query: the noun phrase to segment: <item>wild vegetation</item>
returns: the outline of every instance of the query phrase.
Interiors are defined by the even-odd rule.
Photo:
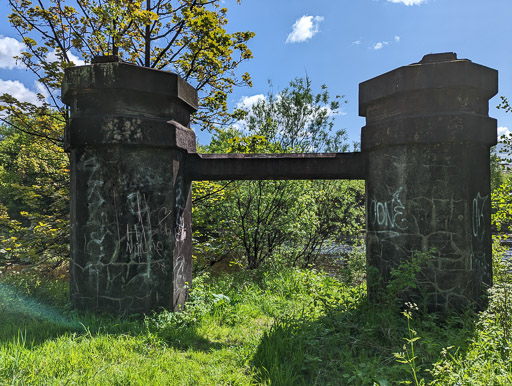
[[[220,242],[216,247],[201,247],[202,256],[195,259],[196,271],[190,300],[182,313],[161,312],[124,318],[83,314],[71,309],[66,273],[58,275],[64,268],[43,270],[49,264],[21,265],[25,261],[4,250],[0,281],[0,384],[60,384],[67,383],[110,384],[277,384],[369,384],[388,385],[402,382],[416,384],[506,385],[512,383],[512,358],[510,353],[512,272],[509,262],[502,259],[506,249],[503,242],[511,232],[510,188],[512,180],[509,173],[500,172],[500,182],[493,193],[493,225],[496,231],[494,246],[494,287],[489,289],[490,305],[481,313],[468,312],[443,315],[425,313],[421,304],[400,304],[396,295],[405,286],[414,284],[418,254],[409,265],[396,270],[382,304],[369,303],[366,297],[364,251],[355,247],[344,263],[327,273],[320,264],[316,270],[304,260],[296,264],[295,252],[288,250],[286,243],[270,253],[258,267],[251,267],[244,257],[243,242],[239,243],[242,259],[226,259],[237,265],[234,270],[226,266],[212,273],[211,264],[205,264],[209,252],[216,260],[225,250]],[[8,132],[0,142],[4,165],[20,161],[37,143],[18,141],[14,134]],[[245,187],[234,189],[226,182],[217,186],[203,185],[213,193],[195,192],[195,196],[212,201],[216,190],[223,192],[216,199],[221,208],[227,201],[236,202],[237,196]],[[16,243],[17,253],[28,253],[36,244],[36,230],[23,228],[23,218],[19,219],[18,233],[27,239],[3,238],[3,244]],[[19,176],[5,165],[1,179],[3,189],[24,189]],[[48,213],[53,213],[47,202],[58,204],[42,194],[19,202],[6,200],[7,205],[46,206]],[[58,176],[59,159],[53,164],[36,164],[56,171],[47,178]],[[302,194],[308,194],[309,185],[291,186]],[[259,143],[239,137],[228,144]],[[202,240],[207,244],[216,239],[229,236],[219,234]],[[40,178],[29,172],[31,163],[27,163],[25,178]],[[265,139],[256,137],[264,146],[271,146]],[[283,214],[296,208],[284,205]],[[200,220],[209,218],[200,215],[201,206],[196,214]],[[269,199],[262,190],[261,203]],[[362,226],[356,219],[355,233]],[[59,261],[48,256],[47,263]]]
[[[251,31],[227,33],[227,10],[219,0],[8,0],[12,11],[9,17],[10,24],[18,33],[26,48],[18,59],[37,76],[41,91],[40,105],[33,105],[21,102],[8,95],[0,97],[3,107],[13,116],[32,115],[43,116],[52,110],[64,122],[67,118],[66,108],[60,99],[60,86],[65,68],[78,64],[82,59],[88,63],[96,56],[112,55],[126,62],[150,68],[173,71],[181,76],[198,90],[200,97],[200,108],[195,117],[202,129],[213,129],[215,124],[226,122],[237,115],[228,113],[226,101],[234,86],[251,85],[250,74],[237,75],[236,70],[241,63],[253,57],[246,44],[254,35]],[[16,127],[36,134],[40,133],[39,127],[34,130],[24,122],[17,122]],[[58,141],[62,140],[60,135],[44,135],[50,139]]]
[[[213,265],[227,259],[238,265],[252,269],[265,265],[287,265],[305,267],[313,263],[335,245],[343,242],[353,244],[361,241],[361,233],[364,227],[364,181],[235,181],[213,182],[206,181],[193,183],[193,227],[195,235],[197,265]],[[217,132],[208,146],[200,151],[211,153],[280,153],[337,152],[348,151],[345,130],[333,131],[333,122],[339,108],[339,96],[331,100],[326,86],[322,86],[319,94],[314,92],[310,79],[306,77],[293,79],[288,86],[275,96],[270,89],[268,96],[244,111],[245,119],[233,127]]]
[[[282,255],[272,254],[258,267],[251,270],[243,259],[231,273],[221,272],[227,268],[212,271],[197,257],[191,299],[182,313],[159,312],[149,315],[134,315],[129,318],[84,314],[71,309],[66,275],[57,269],[42,272],[43,265],[27,265],[22,273],[11,265],[0,268],[0,384],[61,384],[65,383],[112,384],[264,384],[286,385],[295,384],[369,384],[388,385],[402,383],[422,384],[507,385],[512,381],[512,358],[510,352],[512,271],[509,263],[502,259],[506,249],[501,243],[511,231],[510,197],[505,194],[511,183],[510,175],[503,172],[499,186],[493,193],[493,223],[497,233],[494,244],[494,287],[489,289],[490,305],[481,313],[470,312],[442,315],[425,313],[421,304],[400,304],[396,295],[404,286],[414,284],[419,255],[395,272],[382,304],[369,303],[366,297],[364,250],[355,248],[344,264],[329,272],[298,264]],[[219,201],[232,198],[220,196]]]
[[[16,61],[37,76],[38,101],[31,103],[17,99],[8,94],[0,95],[0,235],[0,266],[8,261],[20,263],[51,261],[56,266],[66,259],[69,228],[68,202],[69,192],[69,161],[63,149],[64,129],[68,119],[68,112],[60,97],[60,87],[65,69],[83,62],[88,63],[96,56],[109,55],[132,64],[176,72],[195,87],[200,97],[200,109],[194,116],[194,127],[203,130],[214,130],[240,117],[240,111],[227,111],[227,96],[235,87],[251,85],[249,73],[237,74],[238,66],[253,56],[246,43],[255,35],[249,31],[227,32],[227,10],[218,0],[8,0],[11,10],[9,22],[25,46]]]
[[[38,75],[45,92],[35,106],[2,95],[0,137],[0,384],[268,384],[281,385],[378,384],[507,385],[512,383],[512,358],[510,349],[512,270],[504,255],[512,224],[512,177],[499,165],[512,154],[509,138],[493,157],[494,286],[489,289],[489,307],[481,313],[427,314],[421,302],[400,304],[398,293],[414,283],[419,261],[427,255],[418,253],[396,270],[381,304],[370,303],[366,298],[364,249],[360,245],[364,223],[363,205],[364,187],[360,181],[222,182],[203,182],[194,184],[194,276],[190,299],[181,313],[163,312],[122,318],[81,313],[71,308],[66,270],[68,255],[68,160],[62,148],[63,128],[68,117],[55,91],[66,67],[72,65],[76,54],[87,60],[98,54],[117,55],[124,60],[148,67],[173,69],[190,81],[202,94],[196,125],[216,132],[210,144],[200,150],[212,153],[265,153],[347,151],[344,131],[333,132],[333,120],[344,98],[330,96],[325,85],[316,93],[308,78],[291,80],[289,87],[276,94],[272,92],[247,111],[227,112],[226,97],[233,86],[251,83],[248,75],[235,76],[237,66],[252,55],[246,44],[254,34],[247,32],[226,33],[227,13],[218,0],[67,0],[8,0],[12,7],[11,24],[18,30],[27,48],[19,60]],[[333,245],[349,244],[341,260],[324,259]],[[239,119],[237,126],[218,126]],[[506,98],[500,107],[510,110]]]
[[[69,308],[67,282],[57,279],[42,278],[37,272],[3,274],[0,287],[0,384],[61,384],[65,383],[112,384],[276,384],[372,384],[387,385],[400,383],[429,384],[507,385],[512,381],[512,358],[510,354],[511,309],[510,296],[511,275],[510,268],[499,264],[488,310],[479,314],[467,313],[444,316],[425,314],[414,304],[402,305],[391,301],[385,304],[372,304],[366,300],[364,283],[347,280],[342,269],[337,277],[311,269],[290,268],[249,270],[212,277],[205,273],[194,279],[191,299],[183,313],[162,312],[144,316],[138,315],[126,319],[77,313]]]

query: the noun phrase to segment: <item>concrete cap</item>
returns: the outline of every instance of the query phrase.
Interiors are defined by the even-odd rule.
[[[198,107],[198,98],[196,90],[178,75],[173,73],[134,65],[118,61],[113,61],[108,58],[104,61],[95,59],[93,64],[89,65],[71,67],[66,69],[62,85],[62,101],[69,105],[73,96],[79,93],[88,93],[94,90],[111,89],[127,90],[175,98],[189,106],[191,111],[196,111]]]
[[[497,93],[498,87],[498,72],[493,69],[474,63],[466,59],[457,59],[457,54],[451,53],[426,54],[420,62],[398,68],[389,72],[359,84],[359,116],[365,116],[368,105],[380,99],[402,93],[406,93],[421,90],[452,88],[467,88],[479,90],[483,96],[489,99]]]

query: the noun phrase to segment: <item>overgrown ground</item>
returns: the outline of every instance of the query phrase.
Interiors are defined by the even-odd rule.
[[[444,318],[423,314],[412,305],[403,314],[397,304],[372,305],[367,302],[364,285],[351,285],[329,275],[309,270],[282,269],[245,272],[212,278],[204,275],[195,279],[193,294],[186,311],[180,314],[162,313],[125,319],[80,314],[70,309],[66,281],[41,279],[35,274],[3,274],[0,287],[0,384],[132,384],[213,385],[226,384],[319,385],[370,384],[389,385],[401,382],[468,385],[508,385],[512,383],[512,360],[510,349],[509,285],[503,282],[495,286],[491,304],[485,314],[454,314]]]

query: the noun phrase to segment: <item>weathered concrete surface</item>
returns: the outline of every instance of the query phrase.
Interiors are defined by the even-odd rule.
[[[367,169],[365,153],[353,152],[355,153],[333,153],[313,154],[309,153],[297,154],[187,154],[187,176],[192,180],[280,180],[345,179],[365,179]]]
[[[422,292],[426,295],[429,308],[433,310],[460,309],[470,305],[482,307],[485,303],[485,289],[492,284],[492,277],[489,148],[496,143],[496,121],[488,117],[488,99],[497,92],[497,71],[458,58],[454,54],[428,55],[419,63],[400,68],[360,84],[360,115],[366,116],[367,124],[362,130],[362,151],[368,153],[368,176],[366,184],[367,242],[367,266],[376,268],[378,275],[368,276],[369,297],[377,298],[380,290],[391,280],[390,273],[401,262],[410,259],[414,252],[426,252],[434,250],[434,257],[423,268],[419,276],[420,287],[417,292]],[[410,293],[408,300],[414,300],[417,294]]]
[[[191,218],[190,181],[185,179],[183,159],[188,152],[195,152],[195,136],[189,128],[190,113],[197,108],[197,96],[194,89],[175,74],[145,69],[123,63],[107,62],[67,69],[62,88],[63,99],[71,108],[71,119],[66,131],[66,145],[71,157],[71,299],[74,307],[82,310],[123,314],[150,312],[161,307],[174,310],[183,305],[187,297],[185,282],[191,283]]]

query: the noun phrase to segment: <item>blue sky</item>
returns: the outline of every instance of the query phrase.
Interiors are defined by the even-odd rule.
[[[325,83],[332,95],[345,95],[349,103],[343,106],[343,113],[336,117],[336,128],[346,128],[351,141],[358,141],[365,118],[358,117],[358,87],[359,83],[401,66],[419,61],[425,53],[456,52],[459,57],[499,70],[499,93],[490,103],[490,116],[497,118],[501,133],[512,129],[512,115],[496,109],[501,94],[512,99],[512,0],[271,0],[243,0],[239,6],[235,0],[224,0],[224,6],[228,8],[228,31],[251,30],[257,34],[249,44],[255,58],[240,67],[241,72],[250,72],[254,87],[237,89],[229,98],[229,106],[235,106],[242,101],[252,101],[269,90],[267,80],[272,80],[275,92],[285,87],[292,78],[308,75],[316,89]],[[9,65],[7,58],[16,43],[9,38],[19,38],[6,20],[8,9],[6,0],[0,0],[0,16],[3,21],[0,25],[0,91],[26,92],[27,99],[36,88],[34,81],[25,71]],[[196,130],[201,143],[208,142],[208,136]]]

